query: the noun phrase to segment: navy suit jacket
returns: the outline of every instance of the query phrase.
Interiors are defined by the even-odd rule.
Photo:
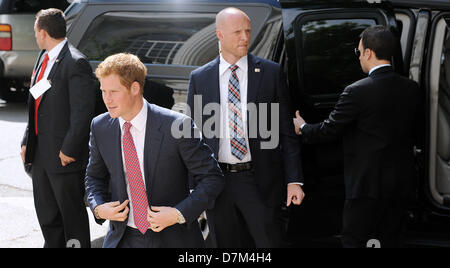
[[[143,104],[148,106],[144,155],[144,169],[147,194],[150,206],[168,206],[177,208],[186,219],[186,225],[175,224],[158,233],[147,230],[161,242],[156,246],[181,248],[190,247],[204,247],[204,241],[197,220],[200,214],[205,210],[213,207],[215,199],[223,188],[224,184],[223,176],[210,148],[200,138],[196,138],[195,134],[198,130],[191,119],[183,115],[152,104]],[[86,174],[86,190],[91,211],[97,206],[107,202],[131,200],[127,195],[121,148],[121,133],[119,120],[111,118],[107,112],[97,117],[92,121],[90,139],[90,156]],[[128,223],[111,221],[109,229],[104,242],[104,247],[116,247],[120,241]],[[186,137],[177,139],[171,135],[172,122],[178,121],[187,122],[190,128],[191,138]],[[190,194],[188,172],[192,173],[198,187]],[[102,220],[96,221],[101,224]]]
[[[271,139],[263,136],[259,130],[261,113],[253,120],[248,120],[257,125],[257,137],[249,138],[249,145],[258,185],[263,196],[269,206],[276,206],[283,202],[286,191],[286,183],[303,182],[300,153],[300,141],[295,132],[292,120],[294,112],[291,107],[290,98],[283,73],[279,64],[248,54],[248,80],[247,103],[253,103],[257,105],[264,103],[268,104],[268,117],[265,121],[269,130],[274,124],[279,123],[279,144],[273,149],[261,149],[261,142],[266,142]],[[191,117],[197,113],[202,112],[207,103],[220,103],[219,69],[220,57],[214,60],[191,73],[189,87],[187,103],[191,109]],[[205,138],[205,142],[212,148],[217,159],[219,150],[219,140],[217,136],[212,138]],[[279,116],[272,118],[272,110],[270,104],[279,103]],[[202,95],[202,107],[194,107],[194,95]],[[216,115],[214,113],[201,116],[203,123]],[[213,130],[217,131],[221,125],[214,125]]]

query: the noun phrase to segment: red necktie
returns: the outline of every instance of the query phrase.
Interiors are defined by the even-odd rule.
[[[41,80],[44,75],[49,59],[48,53],[47,53],[44,58],[43,63],[42,61],[40,72],[36,82],[37,83]],[[41,99],[42,96],[41,96],[36,99],[35,102],[35,132],[37,136],[38,134],[38,127],[37,123],[38,113],[38,109]]]
[[[130,134],[131,123],[127,122],[124,125],[125,128],[123,138],[123,144],[122,142],[124,156],[125,160],[126,172],[131,195],[131,201],[133,209],[134,218],[135,224],[141,233],[145,234],[150,225],[150,224],[147,220],[147,211],[149,206],[148,201],[138,157],[131,133]]]

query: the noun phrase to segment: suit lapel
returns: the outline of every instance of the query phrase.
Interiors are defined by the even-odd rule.
[[[257,103],[257,101],[258,93],[261,81],[264,74],[264,69],[260,67],[262,66],[260,64],[260,60],[250,54],[248,54],[248,76],[247,97],[247,103]]]
[[[112,126],[113,132],[112,130],[113,140],[113,149],[114,147],[113,155],[115,155],[115,158],[116,168],[118,168],[118,174],[120,174],[123,179],[118,182],[120,184],[119,189],[122,189],[120,195],[121,200],[120,201],[122,202],[126,200],[128,195],[126,191],[126,184],[125,179],[126,181],[124,170],[122,155],[122,149],[121,132],[119,120],[116,117],[115,119],[111,119],[112,121]]]
[[[248,74],[247,97],[247,104],[251,103],[258,104],[257,100],[258,98],[258,94],[261,83],[264,73],[264,69],[261,67],[260,60],[248,53]],[[250,115],[247,110],[247,130],[250,131]],[[250,138],[249,136],[249,140],[251,140]],[[254,123],[256,122],[251,122]]]
[[[216,103],[221,104],[220,91],[220,79],[219,75],[220,55],[215,61],[213,65],[210,70],[210,72],[208,76],[213,78],[214,79],[209,79],[210,83],[208,88],[209,92],[207,92],[209,96],[210,99],[204,100],[204,103],[203,108],[208,103]],[[216,157],[218,155],[219,147],[219,138],[213,138],[212,140],[213,144],[211,146],[213,147],[213,151],[217,153]],[[216,125],[215,124],[216,130],[220,131],[220,124]],[[219,118],[221,117],[221,113],[219,111]]]
[[[150,194],[155,177],[157,164],[163,138],[163,134],[159,130],[161,126],[161,122],[159,117],[157,111],[154,110],[150,104],[146,104],[148,105],[148,110],[146,126],[146,130],[144,146],[144,169],[146,185],[147,195],[150,203],[151,198]]]
[[[214,103],[221,103],[220,96],[220,86],[219,71],[220,57],[218,57],[214,63],[210,71],[210,74],[213,79],[209,79],[210,83],[209,87],[206,88],[210,91],[208,92],[211,98],[207,103],[213,102]]]
[[[59,54],[48,76],[48,80],[50,80],[51,81],[61,61],[65,56],[69,50],[69,44],[67,41],[66,43]]]
[[[33,71],[32,77],[31,80],[31,86],[33,86],[36,82],[36,80],[38,76],[37,74],[39,73],[42,62],[42,56],[45,54],[46,50],[41,50],[39,54],[38,58],[34,66]]]
[[[40,69],[42,62],[41,63],[42,59],[43,61],[42,56],[45,54],[46,50],[41,50],[34,66],[32,75],[30,87],[34,86],[36,82],[37,76],[38,78],[38,73],[40,70]],[[29,117],[30,119],[34,118],[35,99],[34,98],[31,93],[28,97]]]
[[[61,61],[67,53],[69,50],[68,42],[67,41],[63,48],[59,54],[52,67],[47,78],[50,82],[50,84],[52,84],[52,80]],[[49,90],[43,94],[41,100],[41,105],[46,97],[48,91],[54,89],[53,88],[53,85]]]

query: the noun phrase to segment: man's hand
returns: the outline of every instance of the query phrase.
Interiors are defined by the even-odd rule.
[[[178,222],[178,214],[176,209],[171,207],[156,207],[152,206],[151,209],[152,210],[148,209],[148,214],[147,219],[150,223],[152,231],[156,232],[160,232],[166,228],[175,224]]]
[[[26,146],[25,145],[21,147],[21,151],[20,153],[23,163],[25,163]]]
[[[287,194],[287,201],[286,203],[288,208],[292,202],[295,205],[300,205],[305,196],[305,195],[300,185],[296,184],[290,184],[288,185]]]
[[[121,205],[119,201],[113,202],[105,203],[96,207],[97,213],[100,218],[106,220],[123,222],[127,219],[129,211],[128,205],[129,201],[130,200],[125,200]]]
[[[300,115],[299,111],[296,111],[296,118],[293,119],[293,122],[295,126],[295,131],[297,135],[300,135],[301,133],[301,126],[306,123],[305,121]]]
[[[61,161],[61,165],[64,167],[69,164],[76,161],[74,158],[67,156],[60,151],[59,158],[60,156]]]

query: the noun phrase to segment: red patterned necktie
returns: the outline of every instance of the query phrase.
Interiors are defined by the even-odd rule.
[[[147,220],[147,211],[149,206],[146,192],[142,174],[137,153],[133,139],[131,133],[130,134],[131,123],[127,122],[124,125],[125,131],[124,129],[123,141],[122,143],[125,161],[126,171],[128,182],[130,188],[131,196],[131,201],[133,209],[134,218],[135,224],[141,233],[145,234],[150,225],[150,224]]]
[[[43,63],[42,61],[40,72],[36,82],[37,83],[43,78],[49,59],[48,53],[47,53],[44,58]],[[38,134],[38,124],[37,120],[38,116],[38,110],[42,95],[35,100],[35,132],[37,136]]]

